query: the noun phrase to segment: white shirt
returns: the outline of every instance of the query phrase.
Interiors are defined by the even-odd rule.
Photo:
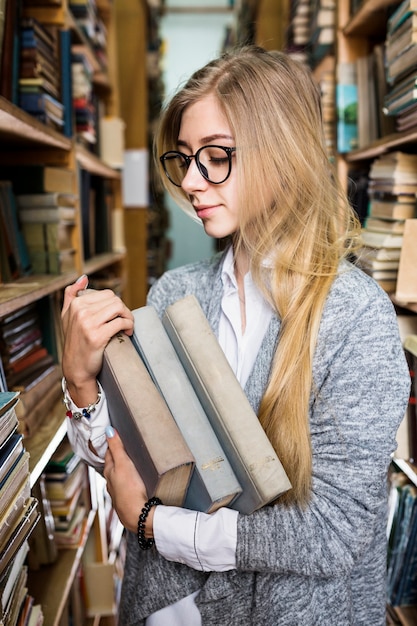
[[[156,506],[153,522],[153,529],[156,546],[160,554],[168,560],[179,562],[201,571],[226,571],[236,568],[237,511],[223,507],[211,515],[170,506]],[[231,248],[224,259],[222,271],[223,294],[219,324],[219,342],[242,387],[247,381],[273,312],[247,273],[244,279],[246,306],[246,330],[242,335],[239,295],[234,270],[233,252]],[[102,469],[107,445],[105,430],[109,422],[107,403],[103,393],[103,399],[89,420],[83,417],[80,421],[68,420],[68,435],[75,451],[83,458],[98,469]],[[199,591],[174,604],[158,611],[147,618],[147,626],[200,626],[201,617],[194,600]],[[100,456],[94,455],[89,448],[89,439]],[[72,404],[71,409],[76,410],[76,406]]]

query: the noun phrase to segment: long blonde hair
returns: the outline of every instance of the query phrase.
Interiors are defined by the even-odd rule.
[[[308,501],[311,490],[312,460],[309,424],[309,404],[313,388],[312,363],[323,307],[341,261],[353,248],[360,230],[359,224],[340,185],[327,156],[323,134],[319,92],[309,70],[283,53],[271,52],[252,46],[247,46],[226,54],[197,71],[173,98],[163,114],[155,144],[156,156],[176,147],[183,111],[190,104],[209,94],[216,96],[228,121],[237,147],[235,164],[239,193],[239,232],[235,234],[233,243],[235,251],[241,248],[249,255],[253,279],[276,311],[281,321],[281,329],[268,383],[259,408],[259,419],[286,469],[293,487],[280,501],[304,505]],[[169,192],[184,210],[195,216],[186,194],[169,183],[161,170],[162,178]]]

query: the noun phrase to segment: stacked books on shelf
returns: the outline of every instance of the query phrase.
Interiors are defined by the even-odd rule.
[[[388,293],[396,292],[398,270],[400,261],[406,220],[414,216],[416,208],[417,178],[417,156],[397,151],[380,156],[374,160],[370,168],[368,192],[369,198],[369,213],[362,230],[362,237],[363,247],[359,256],[359,265],[376,280]]]
[[[310,38],[311,58],[315,66],[324,56],[332,52],[335,43],[336,23],[336,4],[335,0],[313,0],[311,3],[311,14],[312,18],[310,26]]]
[[[23,447],[22,436],[17,433],[17,425],[18,421],[15,410],[19,394],[15,392],[0,393],[0,555],[0,587],[1,599],[0,608],[1,624],[17,624],[20,615],[29,616],[32,611],[39,613],[39,609],[33,609],[33,598],[28,595],[26,583],[27,579],[27,568],[24,562],[28,551],[28,540],[38,521],[39,517],[37,502],[30,494],[29,455]]]
[[[18,417],[18,430],[27,438],[34,434],[50,409],[60,396],[60,382],[61,372],[53,357],[45,346],[40,317],[37,306],[33,303],[0,318],[0,337],[1,357],[7,388],[20,394],[21,399],[15,409],[15,413]]]
[[[20,26],[19,94],[19,106],[45,124],[61,132],[63,127],[64,108],[61,99],[59,64],[59,53],[57,31],[42,24],[32,17],[22,19]]]
[[[51,192],[38,194],[23,194],[15,196],[22,230],[27,246],[33,272],[41,274],[59,274],[75,270],[75,249],[73,243],[73,237],[75,226],[77,195],[68,193]]]
[[[258,419],[231,368],[195,297],[189,296],[168,307],[162,322],[153,307],[142,307],[134,311],[135,325],[133,339],[121,334],[114,337],[106,347],[100,380],[108,399],[110,418],[124,442],[126,449],[144,480],[149,494],[158,496],[165,504],[182,505],[195,510],[212,512],[221,506],[227,506],[247,514],[276,499],[292,486]]]
[[[309,58],[308,53],[308,45],[310,38],[311,9],[309,0],[292,0],[290,3],[290,21],[287,36],[287,41],[286,52],[296,59],[308,65]]]
[[[86,515],[89,509],[86,499],[87,475],[87,469],[84,463],[73,451],[68,441],[64,440],[52,456],[45,469],[45,486],[46,496],[49,501],[54,523],[55,537],[55,542],[58,549],[78,547],[85,525]]]
[[[107,30],[105,25],[98,13],[95,0],[70,0],[69,7],[76,20],[77,24],[81,29],[94,51],[96,57],[99,61],[102,68],[105,69],[108,63],[106,50],[107,46]]]
[[[387,72],[387,78],[390,88],[385,98],[384,107],[385,114],[395,119],[397,131],[404,131],[417,126],[417,93],[416,88],[417,72],[416,68],[417,60],[417,7],[408,0],[404,0],[393,13],[388,21],[385,45]]]
[[[75,118],[75,131],[78,139],[87,145],[95,144],[97,140],[97,111],[93,88],[93,69],[88,57],[83,51],[83,46],[72,46],[71,52],[72,102]]]
[[[417,558],[417,487],[411,483],[403,473],[392,470],[390,474],[391,485],[390,496],[390,505],[388,547],[387,590],[387,601],[399,616],[409,607],[417,607],[417,570],[415,566]],[[407,621],[400,623],[415,623]]]
[[[15,201],[17,208],[18,223],[26,248],[31,269],[34,273],[45,274],[59,274],[75,270],[75,248],[72,240],[77,208],[77,198],[74,194],[75,173],[69,169],[61,167],[43,165],[39,164],[3,168],[2,176],[8,179],[16,196]]]

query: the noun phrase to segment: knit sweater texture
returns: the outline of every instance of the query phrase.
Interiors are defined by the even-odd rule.
[[[141,626],[148,615],[198,590],[197,604],[201,613],[203,626],[385,626],[386,571],[387,473],[391,455],[396,447],[396,432],[405,412],[409,396],[410,378],[401,343],[394,309],[389,299],[374,280],[352,265],[345,263],[334,281],[323,312],[313,363],[313,388],[309,411],[313,467],[312,493],[308,507],[274,505],[265,507],[248,516],[238,515],[237,569],[229,572],[199,572],[179,563],[166,561],[156,550],[140,551],[135,536],[128,532],[128,545],[119,616],[120,626]],[[221,272],[222,256],[166,272],[151,290],[147,301],[162,315],[168,305],[191,293],[197,297],[214,331],[218,329],[222,292]],[[273,316],[244,390],[253,408],[257,412],[266,385],[279,334],[280,320]]]

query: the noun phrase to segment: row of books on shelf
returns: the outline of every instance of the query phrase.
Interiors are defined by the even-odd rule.
[[[12,16],[6,16],[5,21],[7,28],[0,46],[2,63],[0,67],[0,93],[45,124],[70,137],[75,135],[95,152],[99,154],[99,100],[95,92],[94,83],[96,72],[107,72],[106,40],[107,36],[104,24],[98,17],[93,3],[81,4],[74,4],[75,17],[88,43],[75,43],[73,33],[67,28],[41,22],[31,15],[31,5],[24,0],[21,9],[23,17],[17,21],[18,12]],[[10,11],[13,11],[14,3],[10,3]]]
[[[30,493],[29,455],[23,445],[23,438],[17,431],[18,420],[15,409],[18,402],[18,392],[0,392],[0,569],[0,618],[2,624],[27,624],[37,626],[43,623],[42,608],[36,604],[27,587],[28,569],[26,561],[31,536],[40,518],[37,501]]]
[[[409,230],[413,228],[416,216],[417,172],[417,155],[395,151],[380,156],[373,161],[368,172],[364,174],[361,186],[357,185],[361,198],[356,197],[354,205],[357,210],[361,204],[362,229],[362,246],[357,255],[357,261],[360,267],[374,278],[389,293],[399,293],[404,282],[409,280],[409,273],[406,268],[409,264],[408,247],[410,238]]]
[[[335,38],[336,14],[336,2],[333,0],[293,0],[290,4],[290,15],[289,26],[287,36],[287,48],[289,53],[300,61],[314,65],[333,49]]]
[[[120,242],[114,242],[112,235],[114,218],[120,219],[121,210],[115,208],[111,183],[82,169],[80,198],[74,193],[75,183],[75,173],[67,168],[39,165],[2,167],[0,185],[0,280],[7,283],[27,274],[60,274],[76,270],[76,252],[80,247],[75,227],[77,220],[81,222],[83,237],[83,258],[88,259],[96,254],[112,251],[115,246],[120,247]],[[80,204],[81,218],[77,217]]]
[[[61,397],[61,370],[58,362],[62,347],[62,340],[56,320],[58,307],[60,303],[55,294],[38,303],[29,304],[15,312],[1,316],[0,321],[1,373],[2,375],[1,390],[20,393],[20,400],[15,409],[18,420],[18,431],[26,438],[32,437],[42,425],[50,410]]]

